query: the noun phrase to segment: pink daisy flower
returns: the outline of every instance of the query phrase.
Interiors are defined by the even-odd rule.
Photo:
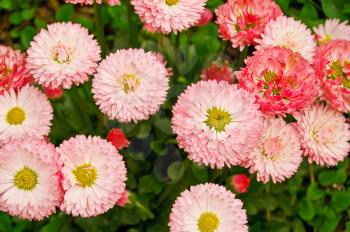
[[[100,4],[102,3],[102,0],[64,0],[67,2],[65,3],[81,4],[91,5],[95,3]],[[108,4],[112,6],[116,5],[120,5],[120,0],[107,0]]]
[[[318,48],[315,56],[314,63],[314,68],[319,79],[320,80],[323,92],[323,97],[329,102],[331,106],[342,112],[350,112],[350,41],[340,40],[334,40]]]
[[[36,88],[32,86],[24,86],[17,94],[12,88],[9,92],[5,92],[0,98],[0,142],[5,142],[11,139],[18,138],[25,138],[29,136],[34,136],[41,137],[49,134],[51,125],[51,121],[53,118],[53,109],[46,96]]]
[[[224,187],[216,184],[208,183],[206,184],[202,184],[195,186],[191,186],[190,190],[186,190],[178,197],[173,205],[170,216],[169,224],[170,228],[170,232],[215,232],[213,231],[222,232],[230,231],[241,232],[248,232],[247,219],[246,211],[242,208],[243,204],[241,200],[235,198],[235,195]]]
[[[28,56],[27,60],[29,69],[36,81],[46,87],[56,88],[61,87],[68,89],[73,85],[78,85],[88,80],[89,76],[95,72],[98,65],[97,62],[100,61],[100,48],[96,40],[89,34],[87,29],[78,24],[69,23],[56,23],[49,25],[47,30],[42,29],[39,34],[35,36],[27,52]]]
[[[158,112],[161,105],[166,100],[167,92],[169,88],[168,71],[165,66],[153,52],[146,52],[141,49],[129,49],[125,50],[121,50],[109,55],[106,59],[102,61],[93,80],[92,89],[96,103],[102,112],[106,114],[111,119],[116,119],[123,123],[132,121],[135,122],[146,119]]]
[[[256,52],[253,56],[246,59],[246,67],[235,73],[240,83],[243,88],[255,93],[257,102],[260,104],[260,108],[263,113],[272,115],[276,114],[283,115],[286,113],[292,113],[305,107],[313,103],[319,94],[319,90],[314,72],[310,64],[297,53],[291,51],[290,49],[277,47],[269,47]]]
[[[316,47],[315,41],[310,29],[306,28],[308,27],[300,21],[298,21],[291,17],[281,16],[276,19],[269,22],[266,26],[261,39],[254,40],[259,44],[256,47],[257,50],[270,46],[278,46],[288,48],[295,52],[299,52],[307,61],[312,62]]]
[[[232,69],[229,65],[227,61],[226,61],[221,65],[220,65],[215,62],[212,63],[212,64],[202,71],[201,76],[202,80],[208,80],[225,81],[229,82],[231,85],[234,81],[234,74]]]
[[[199,20],[196,25],[199,26],[204,26],[211,22],[211,21],[213,18],[213,13],[210,9],[206,8],[205,8],[201,15],[200,19]]]
[[[24,86],[32,81],[32,77],[27,68],[26,67],[26,55],[17,50],[14,50],[10,47],[0,45],[0,96],[4,91],[8,91],[12,88],[17,91]]]
[[[125,206],[130,202],[129,197],[130,194],[129,193],[126,189],[122,194],[121,198],[117,201],[117,205],[120,207],[124,207]]]
[[[271,117],[264,120],[264,129],[257,145],[251,154],[247,163],[250,173],[257,173],[257,180],[266,183],[271,179],[274,183],[278,182],[282,182],[287,179],[292,177],[297,171],[303,159],[302,156],[301,145],[299,139],[299,134],[293,125],[285,123],[283,119]]]
[[[134,7],[135,11],[139,16],[142,22],[147,25],[152,27],[154,31],[160,31],[166,34],[173,32],[175,33],[180,32],[189,28],[196,25],[205,9],[204,7],[207,0],[131,0],[131,3]]]
[[[60,178],[58,164],[57,166],[58,155],[54,146],[41,139],[34,137],[27,137],[24,139],[18,139],[12,140],[0,148],[0,173],[1,177],[0,190],[0,201],[1,209],[13,216],[17,216],[24,219],[31,220],[41,220],[56,212],[56,208],[60,205],[63,196],[63,192],[60,186]]]
[[[350,151],[350,127],[342,113],[337,111],[330,107],[319,104],[316,104],[307,108],[301,113],[296,115],[298,128],[300,135],[302,145],[305,155],[307,155],[310,163],[314,162],[322,166],[335,166],[347,156]]]
[[[338,39],[350,40],[350,25],[347,24],[347,20],[342,22],[338,19],[327,19],[324,24],[319,25],[318,27],[314,27],[313,30],[316,36],[316,39],[319,44],[324,44],[328,42],[333,40]]]
[[[283,14],[280,8],[273,0],[228,0],[225,4],[221,5],[215,12],[217,16],[216,22],[219,27],[219,32],[221,37],[226,40],[230,40],[234,48],[240,47],[241,51],[247,45],[255,44],[255,39],[260,37],[267,23],[271,20]]]
[[[63,142],[57,149],[60,155],[59,163],[63,166],[61,170],[63,177],[62,183],[65,191],[64,200],[61,206],[61,210],[74,216],[89,217],[95,216],[103,213],[115,206],[125,190],[126,172],[125,164],[121,156],[112,144],[98,137],[87,137],[80,135]]]
[[[186,92],[182,93],[173,109],[172,127],[173,131],[177,136],[178,146],[189,153],[189,158],[195,162],[202,164],[209,165],[213,168],[221,168],[225,165],[230,166],[239,164],[244,161],[254,147],[260,134],[262,127],[262,116],[258,109],[258,105],[254,103],[254,96],[250,93],[226,82],[206,81],[201,81],[187,88]]]

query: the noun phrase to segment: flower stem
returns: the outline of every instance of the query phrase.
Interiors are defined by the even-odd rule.
[[[130,2],[129,0],[127,2],[127,13],[128,17],[129,31],[128,29],[129,35],[129,45],[134,48],[137,47],[137,39],[135,31],[135,26],[132,17],[133,11],[134,13],[133,7]]]
[[[269,209],[266,209],[266,218],[268,223],[272,222],[271,221],[271,213]],[[270,193],[270,183],[268,183],[267,182],[266,187],[265,191],[267,195],[268,194]]]
[[[245,59],[247,58],[249,50],[249,46],[246,46],[241,53],[240,52],[239,58],[237,62],[237,68],[239,69],[243,66],[244,62]]]
[[[101,51],[102,57],[105,57],[107,53],[107,44],[104,32],[104,27],[102,17],[102,5],[98,4],[94,4],[94,8],[95,14],[94,13],[95,25],[95,34],[98,41],[101,47]]]
[[[315,176],[314,171],[313,164],[310,164],[309,167],[310,179],[310,183],[315,183]]]

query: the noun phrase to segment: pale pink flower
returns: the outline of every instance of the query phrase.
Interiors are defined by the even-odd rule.
[[[5,92],[0,98],[0,142],[5,142],[11,139],[18,138],[25,138],[29,136],[34,136],[41,137],[49,134],[51,125],[51,121],[53,118],[53,108],[45,95],[38,89],[32,86],[25,86],[16,93],[12,88],[9,92]]]
[[[175,33],[180,32],[189,28],[196,25],[205,9],[204,7],[207,0],[131,0],[131,3],[134,7],[136,14],[138,14],[142,22],[147,25],[152,27],[156,31],[160,31],[166,34],[173,32]]]
[[[350,127],[342,113],[330,107],[319,104],[306,108],[302,113],[294,115],[298,121],[297,124],[301,139],[302,146],[305,154],[308,158],[309,162],[314,162],[322,166],[335,166],[349,154],[350,150]]]
[[[323,97],[329,102],[331,106],[342,112],[350,112],[350,41],[342,40],[334,40],[318,48],[315,56],[314,63],[314,68],[317,75],[321,83],[322,88],[323,92]]]
[[[0,173],[1,177],[0,190],[0,200],[1,210],[6,212],[13,216],[17,216],[24,219],[31,220],[41,220],[55,213],[62,200],[63,192],[60,186],[60,179],[59,168],[57,163],[58,155],[54,146],[41,139],[34,137],[27,137],[25,138],[12,140],[0,148]]]
[[[297,171],[303,159],[302,156],[301,145],[298,132],[292,124],[286,124],[282,118],[276,118],[272,117],[270,118],[266,118],[264,122],[264,130],[257,145],[251,154],[246,165],[249,169],[250,173],[257,173],[257,180],[266,183],[271,179],[274,183],[281,182],[293,176]]]
[[[176,200],[172,207],[169,222],[170,232],[212,232],[216,231],[221,232],[226,232],[230,231],[239,232],[248,232],[247,219],[246,211],[243,208],[243,204],[241,200],[235,198],[235,195],[224,187],[216,184],[209,183],[205,184],[201,184],[196,186],[191,186],[189,190],[185,190]]]
[[[153,52],[146,52],[141,49],[129,49],[125,50],[119,50],[109,55],[106,59],[102,61],[93,80],[92,89],[96,103],[102,112],[106,114],[111,119],[116,119],[123,123],[132,121],[135,122],[146,119],[158,112],[159,109],[166,99],[167,93],[169,86],[168,71],[165,66]]]
[[[225,4],[221,5],[215,12],[217,16],[216,22],[219,27],[219,32],[221,37],[226,40],[230,40],[234,48],[238,47],[242,50],[247,45],[255,44],[255,39],[260,37],[267,23],[271,20],[283,14],[280,8],[273,0],[228,0]]]
[[[234,81],[234,74],[232,69],[229,65],[227,61],[225,61],[222,65],[218,64],[219,63],[214,62],[209,66],[206,69],[202,70],[201,76],[202,80],[208,80],[225,81],[229,82],[231,85]]]
[[[100,48],[97,42],[89,32],[79,24],[69,23],[56,23],[48,25],[48,30],[42,29],[39,34],[35,36],[27,52],[28,56],[27,60],[30,71],[33,75],[34,79],[45,87],[57,88],[60,87],[67,89],[71,88],[72,85],[78,85],[88,80],[90,75],[94,73],[98,65],[97,63],[100,59]]]
[[[95,3],[100,4],[104,1],[101,0],[64,0],[67,2],[65,3],[81,4],[91,5]],[[120,0],[108,0],[107,3],[112,6],[116,5],[120,5]]]
[[[17,50],[14,50],[10,47],[0,45],[0,96],[4,91],[8,91],[12,88],[17,91],[24,86],[32,81],[32,77],[31,75],[26,67],[26,55]]]
[[[277,47],[269,47],[256,52],[253,56],[246,59],[246,67],[235,73],[240,83],[243,88],[255,93],[257,102],[260,104],[260,108],[263,113],[272,115],[276,114],[283,115],[286,113],[292,113],[305,107],[312,104],[319,94],[319,89],[317,79],[311,66],[299,53],[292,52],[290,49]]]
[[[211,10],[207,8],[205,8],[205,9],[202,13],[200,18],[196,25],[199,26],[204,26],[211,22],[211,21],[213,18],[213,14]]]
[[[350,40],[350,25],[347,24],[347,20],[342,22],[338,19],[327,19],[324,24],[319,25],[318,27],[314,27],[313,30],[315,34],[317,42],[320,44],[324,44],[328,42],[333,40],[338,39]]]
[[[291,17],[281,16],[276,19],[269,22],[266,26],[261,39],[254,40],[259,44],[256,47],[257,50],[270,46],[277,46],[291,49],[292,50],[301,54],[308,62],[312,62],[316,47],[315,41],[310,29],[306,28],[308,27],[300,21],[298,21]]]
[[[64,200],[61,206],[61,210],[74,216],[89,217],[95,216],[104,213],[115,206],[125,190],[126,172],[125,164],[121,156],[112,144],[98,137],[87,137],[83,135],[79,135],[63,142],[57,150],[60,155],[59,163],[62,167],[61,171],[63,176],[62,184],[65,191]]]
[[[179,147],[184,149],[188,153],[190,159],[197,163],[208,165],[212,168],[221,168],[227,165],[228,167],[239,164],[245,160],[254,147],[260,135],[262,127],[262,116],[258,109],[258,105],[254,103],[254,96],[250,93],[226,82],[206,81],[201,81],[187,88],[180,96],[176,104],[173,108],[172,128],[177,137]]]

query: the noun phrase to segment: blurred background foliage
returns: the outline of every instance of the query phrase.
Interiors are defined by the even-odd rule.
[[[107,53],[121,48],[140,47],[149,50],[162,52],[168,61],[168,66],[173,68],[175,74],[171,78],[171,86],[166,103],[162,107],[159,113],[150,119],[136,124],[120,124],[115,121],[110,121],[100,113],[92,99],[90,88],[91,82],[64,92],[64,98],[52,101],[55,113],[52,131],[50,135],[51,141],[57,145],[66,139],[77,134],[90,134],[105,137],[110,128],[121,127],[131,142],[129,147],[121,151],[127,164],[128,172],[127,188],[131,192],[130,203],[125,208],[116,207],[105,214],[94,218],[83,219],[70,217],[59,212],[43,222],[30,222],[11,217],[6,214],[0,214],[0,231],[9,232],[33,231],[50,232],[77,231],[164,232],[168,231],[168,218],[171,207],[178,194],[191,185],[207,182],[213,182],[225,185],[229,188],[232,174],[248,172],[240,167],[212,170],[195,164],[186,159],[186,154],[177,147],[175,137],[172,133],[170,123],[171,109],[178,95],[190,84],[198,80],[201,70],[215,60],[228,60],[231,67],[236,70],[242,65],[245,54],[233,48],[226,42],[219,39],[216,25],[212,23],[186,31],[177,35],[163,36],[146,31],[128,2],[124,0],[121,6],[111,7],[106,5],[98,6],[76,6],[56,0],[0,0],[0,43],[25,51],[36,33],[50,23],[62,21],[72,21],[82,24],[99,38]],[[306,160],[292,179],[282,184],[260,184],[253,178],[247,193],[237,194],[238,198],[242,199],[248,214],[250,231],[297,232],[312,231],[317,232],[350,231],[350,193],[349,160],[347,159],[335,168],[328,169],[306,164]],[[276,0],[286,14],[301,20],[310,27],[320,24],[327,18],[350,19],[350,0]],[[221,4],[223,0],[208,0],[207,8],[214,9]],[[105,38],[97,31],[104,31]]]

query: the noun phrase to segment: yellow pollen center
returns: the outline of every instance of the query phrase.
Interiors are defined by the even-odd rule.
[[[344,78],[342,82],[343,86],[348,89],[350,89],[350,79]]]
[[[218,217],[215,213],[209,212],[205,212],[204,214],[203,212],[198,220],[197,225],[200,232],[214,232],[218,229],[220,221]]]
[[[266,82],[272,82],[276,80],[277,76],[278,75],[274,72],[272,71],[268,71],[264,74],[264,78]]]
[[[18,107],[14,107],[8,112],[6,117],[7,121],[10,125],[18,125],[22,124],[25,119],[25,113],[22,109]]]
[[[232,120],[232,118],[229,112],[223,110],[217,107],[211,107],[207,112],[207,119],[205,122],[210,129],[214,128],[217,132],[221,132],[225,130],[225,128]]]
[[[324,38],[323,38],[319,41],[319,45],[322,45],[327,43],[331,41],[333,39],[330,37],[331,36],[326,34]]]
[[[165,0],[166,5],[171,6],[175,5],[180,1],[178,0]]]
[[[14,178],[14,183],[16,187],[22,190],[29,191],[31,190],[37,185],[38,181],[38,176],[36,172],[32,169],[28,167],[24,166],[21,170],[17,172]]]
[[[122,84],[124,92],[127,94],[131,92],[135,92],[136,88],[138,87],[140,83],[140,79],[134,74],[127,73],[122,76]]]
[[[60,64],[67,63],[70,61],[71,57],[72,49],[67,47],[61,43],[59,42],[56,47],[53,48],[53,60],[58,63]]]
[[[90,164],[84,164],[80,166],[79,166],[72,171],[75,177],[77,182],[84,188],[86,187],[90,187],[94,184],[97,177],[97,173],[95,168]]]

